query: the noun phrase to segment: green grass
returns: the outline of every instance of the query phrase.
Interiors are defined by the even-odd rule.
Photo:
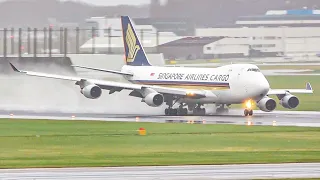
[[[58,121],[5,119],[0,121],[0,168],[45,167],[117,166],[154,165],[213,164],[265,163],[300,162],[320,162],[320,128],[293,127],[251,126],[192,124],[169,124],[147,123],[105,122],[81,121]],[[144,127],[147,131],[147,136],[139,136],[137,131],[139,127]]]
[[[294,65],[276,65],[278,66],[270,65],[271,66],[265,65],[261,65],[259,66],[258,64],[259,69],[264,70],[273,70],[282,69],[299,70],[307,70],[305,69],[312,70],[320,70],[320,66],[314,65],[300,65],[302,66]]]

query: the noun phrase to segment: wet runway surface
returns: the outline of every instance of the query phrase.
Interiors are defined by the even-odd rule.
[[[145,115],[137,114],[115,114],[93,113],[81,113],[59,112],[43,112],[21,111],[0,111],[0,118],[10,118],[33,119],[42,119],[65,120],[93,120],[108,121],[143,122],[152,122],[163,123],[167,122],[184,123],[196,123],[219,124],[246,124],[249,122],[254,125],[266,125],[289,126],[301,126],[320,127],[320,112],[309,112],[287,111],[278,111],[267,113],[260,111],[255,111],[253,117],[245,117],[242,115],[242,111],[234,110],[226,115],[218,115],[214,114],[205,116],[166,116],[154,114]]]

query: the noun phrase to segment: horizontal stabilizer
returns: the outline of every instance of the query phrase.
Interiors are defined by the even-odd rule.
[[[16,72],[22,72],[16,68],[11,62],[10,64],[11,68]]]
[[[76,67],[86,69],[97,71],[105,72],[110,73],[124,75],[128,76],[132,76],[134,75],[130,73],[126,73],[124,72],[111,70],[103,69],[88,67],[76,65],[71,65],[74,67]]]

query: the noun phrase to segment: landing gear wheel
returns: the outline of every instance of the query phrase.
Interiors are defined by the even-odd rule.
[[[167,107],[165,110],[165,114],[166,116],[169,115],[169,109]]]
[[[253,114],[253,110],[251,110],[245,109],[244,112],[244,116],[252,116]]]
[[[206,112],[205,108],[196,108],[193,110],[193,114],[195,115],[202,116],[206,114]]]
[[[246,108],[244,111],[244,116],[248,116],[249,114],[249,112]]]
[[[178,114],[178,110],[176,109],[171,109],[171,114],[172,116],[176,116]]]
[[[229,109],[227,108],[217,108],[216,110],[216,114],[227,114],[229,111]]]
[[[200,112],[201,115],[205,115],[206,113],[206,112],[205,108],[202,108]]]
[[[170,116],[176,116],[178,113],[178,109],[167,108],[166,110],[165,108],[165,115]]]
[[[179,108],[178,111],[178,115],[180,116],[184,116],[188,114],[188,109],[186,108]]]

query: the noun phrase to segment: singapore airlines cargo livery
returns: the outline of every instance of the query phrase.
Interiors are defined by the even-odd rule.
[[[305,89],[271,89],[267,80],[257,66],[249,64],[235,64],[227,65],[216,68],[197,68],[175,67],[157,67],[150,64],[143,48],[139,40],[132,24],[128,16],[121,16],[123,37],[125,49],[125,54],[126,64],[122,67],[121,71],[117,71],[88,67],[76,66],[76,67],[117,74],[122,76],[129,82],[125,83],[66,76],[28,71],[19,70],[10,63],[14,71],[28,75],[74,81],[80,86],[82,94],[86,97],[91,99],[95,99],[100,97],[102,93],[102,89],[109,90],[109,94],[126,90],[130,91],[129,95],[136,97],[141,98],[143,102],[152,107],[158,107],[165,103],[169,107],[165,109],[165,115],[187,115],[189,112],[195,115],[204,115],[206,111],[203,107],[204,104],[215,104],[217,113],[228,112],[228,107],[232,104],[245,104],[244,116],[249,116],[253,115],[252,104],[254,101],[260,109],[267,112],[273,111],[276,107],[276,101],[268,96],[276,94],[282,106],[289,109],[296,108],[299,103],[299,99],[292,94],[299,93],[314,93],[311,86],[308,82]]]

